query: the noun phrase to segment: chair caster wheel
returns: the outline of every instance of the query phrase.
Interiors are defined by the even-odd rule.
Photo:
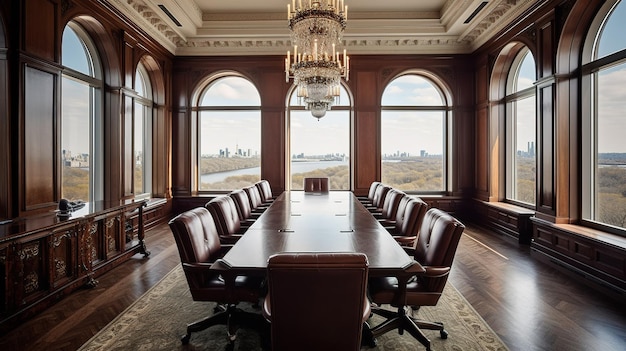
[[[440,334],[441,339],[447,339],[448,337],[448,332],[446,330],[442,330],[441,329]]]
[[[184,335],[181,339],[181,341],[183,345],[187,345],[189,343],[190,339],[190,334],[188,334]]]

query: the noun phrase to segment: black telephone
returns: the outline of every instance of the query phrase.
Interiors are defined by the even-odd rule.
[[[58,205],[59,215],[62,215],[69,216],[70,213],[81,208],[85,206],[85,202],[81,200],[71,201],[70,201],[66,199],[61,199]]]

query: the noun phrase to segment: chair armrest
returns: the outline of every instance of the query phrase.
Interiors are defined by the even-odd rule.
[[[424,266],[426,272],[422,274],[419,275],[423,277],[434,278],[442,277],[448,275],[450,271],[450,267],[444,266]]]
[[[227,244],[233,244],[237,242],[242,236],[244,234],[233,234],[229,235],[220,235],[220,240],[222,243],[222,245]]]
[[[393,236],[393,237],[401,246],[405,247],[409,247],[412,249],[411,245],[412,246],[414,242],[417,238],[416,236]],[[410,253],[410,255],[413,255],[413,253]]]
[[[200,272],[208,272],[214,263],[215,262],[201,262],[199,263],[182,263],[183,270],[185,271],[197,273]]]

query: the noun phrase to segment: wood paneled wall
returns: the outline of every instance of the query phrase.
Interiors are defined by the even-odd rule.
[[[0,93],[0,218],[9,218],[9,212],[10,200],[12,196],[11,188],[9,182],[1,180],[9,179],[12,171],[11,162],[12,149],[11,140],[5,136],[11,135],[11,124],[10,117],[11,103],[7,93]],[[9,92],[9,67],[7,53],[7,33],[5,30],[5,23],[3,14],[6,13],[6,4],[0,5],[0,92]]]
[[[521,47],[528,47],[532,54],[536,63],[537,81],[536,85],[537,117],[537,132],[536,139],[537,161],[536,196],[537,201],[536,212],[554,217],[555,211],[555,183],[556,177],[554,170],[556,140],[554,123],[556,112],[553,102],[555,98],[555,56],[558,38],[556,8],[559,4],[555,1],[538,3],[530,10],[529,15],[522,21],[512,23],[496,40],[490,42],[476,52],[476,144],[477,156],[476,183],[476,198],[481,201],[503,201],[505,197],[505,135],[507,122],[505,114],[506,104],[504,100],[507,76],[514,57]]]
[[[582,47],[592,20],[603,2],[599,0],[587,1],[541,1],[533,6],[524,19],[514,22],[496,38],[482,47],[473,55],[476,65],[476,176],[475,181],[476,199],[483,201],[503,201],[505,196],[504,187],[505,180],[504,167],[504,132],[506,127],[504,94],[506,75],[511,63],[507,56],[510,50],[515,50],[515,45],[528,46],[536,61],[537,140],[536,216],[551,223],[579,223],[580,219],[580,126],[581,120],[579,86]]]
[[[392,79],[405,72],[412,71],[426,72],[439,80],[452,98],[452,126],[451,135],[453,148],[451,152],[453,169],[450,182],[450,195],[470,194],[473,187],[474,143],[474,122],[473,90],[474,82],[471,58],[464,55],[442,56],[393,55],[382,56],[355,55],[351,57],[351,72],[348,86],[353,98],[353,190],[358,194],[366,194],[372,181],[379,180],[381,175],[380,130],[380,104],[383,90]],[[248,56],[244,57],[177,57],[174,66],[173,93],[174,99],[173,144],[174,166],[172,170],[172,187],[174,196],[192,196],[192,155],[190,150],[192,110],[193,103],[190,99],[204,80],[219,72],[233,71],[243,75],[256,86],[261,96],[262,108],[262,157],[261,176],[269,181],[276,192],[286,188],[286,98],[292,83],[285,82],[284,71],[284,62],[280,56]]]
[[[134,71],[139,61],[146,62],[155,88],[154,127],[155,132],[152,142],[155,146],[153,163],[155,167],[152,183],[154,195],[170,196],[171,122],[171,71],[173,56],[139,29],[126,21],[105,1],[24,0],[20,1],[3,1],[0,7],[0,137],[3,154],[0,158],[0,220],[34,214],[55,208],[61,194],[61,142],[60,137],[62,65],[61,61],[62,33],[67,23],[72,20],[80,24],[90,36],[96,46],[103,70],[102,101],[104,149],[104,200],[113,201],[133,197],[133,173],[132,136],[129,132],[129,115],[132,111]]]

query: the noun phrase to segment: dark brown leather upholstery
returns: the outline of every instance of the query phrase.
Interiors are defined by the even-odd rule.
[[[233,199],[229,196],[223,195],[224,196],[219,196],[209,201],[205,206],[213,217],[222,243],[235,243],[241,236],[245,232],[246,228],[242,226],[236,206]]]
[[[362,196],[358,196],[357,199],[362,203],[367,206],[367,205],[371,205],[373,199],[377,188],[383,184],[379,181],[375,181],[371,183],[368,193],[368,195],[364,197]]]
[[[379,219],[380,223],[384,226],[389,230],[393,230],[398,222],[402,222],[405,216],[405,212],[407,204],[413,197],[407,195],[402,197],[399,202],[396,210],[396,214],[394,218],[386,219]]]
[[[444,289],[464,227],[464,225],[450,215],[438,209],[433,208],[426,212],[414,249],[409,251],[413,254],[415,260],[425,268],[425,273],[416,276],[408,281],[406,288],[406,296],[402,300],[402,294],[398,287],[398,279],[391,277],[379,277],[371,278],[369,282],[370,299],[378,304],[389,304],[402,309],[404,305],[411,306],[416,309],[422,306],[431,306],[436,305]],[[376,336],[395,328],[401,328],[409,332],[429,348],[430,341],[425,337],[420,328],[439,330],[442,338],[447,338],[447,334],[442,323],[421,321],[405,315],[403,311],[394,312],[375,308],[371,311],[389,318],[386,325],[382,324],[372,329]]]
[[[421,199],[413,196],[407,203],[404,209],[404,215],[396,217],[396,222],[393,228],[388,229],[394,238],[403,246],[412,246],[418,236],[426,213],[428,209],[428,204]]]
[[[366,296],[368,269],[367,257],[361,253],[282,253],[269,257],[267,275],[269,292],[264,303],[264,314],[271,324],[272,351],[291,350],[360,350],[364,323],[368,332],[366,321],[370,314],[370,303]]]
[[[303,179],[304,187],[304,191],[306,192],[323,193],[327,193],[329,190],[329,178],[325,177],[307,177]]]
[[[383,184],[376,189],[371,205],[365,207],[372,212],[381,212],[387,193],[391,190],[391,187]]]
[[[261,197],[261,199],[264,204],[268,204],[274,201],[274,198],[269,181],[265,180],[261,180],[254,184],[258,187]]]
[[[242,225],[251,225],[259,215],[258,213],[253,213],[251,207],[249,198],[246,192],[242,189],[237,189],[228,194],[233,200],[236,206],[237,211]]]
[[[380,212],[373,212],[374,216],[379,219],[386,219],[391,220],[395,219],[398,208],[400,202],[403,197],[407,196],[405,193],[397,189],[391,188],[387,193],[384,201],[383,206]]]
[[[269,206],[269,204],[264,204],[261,197],[260,191],[256,185],[252,185],[250,186],[242,188],[247,194],[249,198],[252,211],[256,213],[261,213],[266,210]]]
[[[251,278],[243,276],[234,277],[230,287],[228,287],[219,270],[209,269],[232,247],[228,245],[222,245],[212,216],[206,208],[199,207],[185,212],[172,219],[169,224],[175,239],[184,271],[193,300],[198,301],[213,301],[224,307],[221,311],[200,321],[188,325],[186,335],[182,338],[183,343],[189,342],[190,334],[217,324],[227,324],[231,316],[237,311],[233,306],[241,301],[258,302],[261,280],[257,278]],[[229,326],[229,333],[232,337],[236,330],[233,326]]]

